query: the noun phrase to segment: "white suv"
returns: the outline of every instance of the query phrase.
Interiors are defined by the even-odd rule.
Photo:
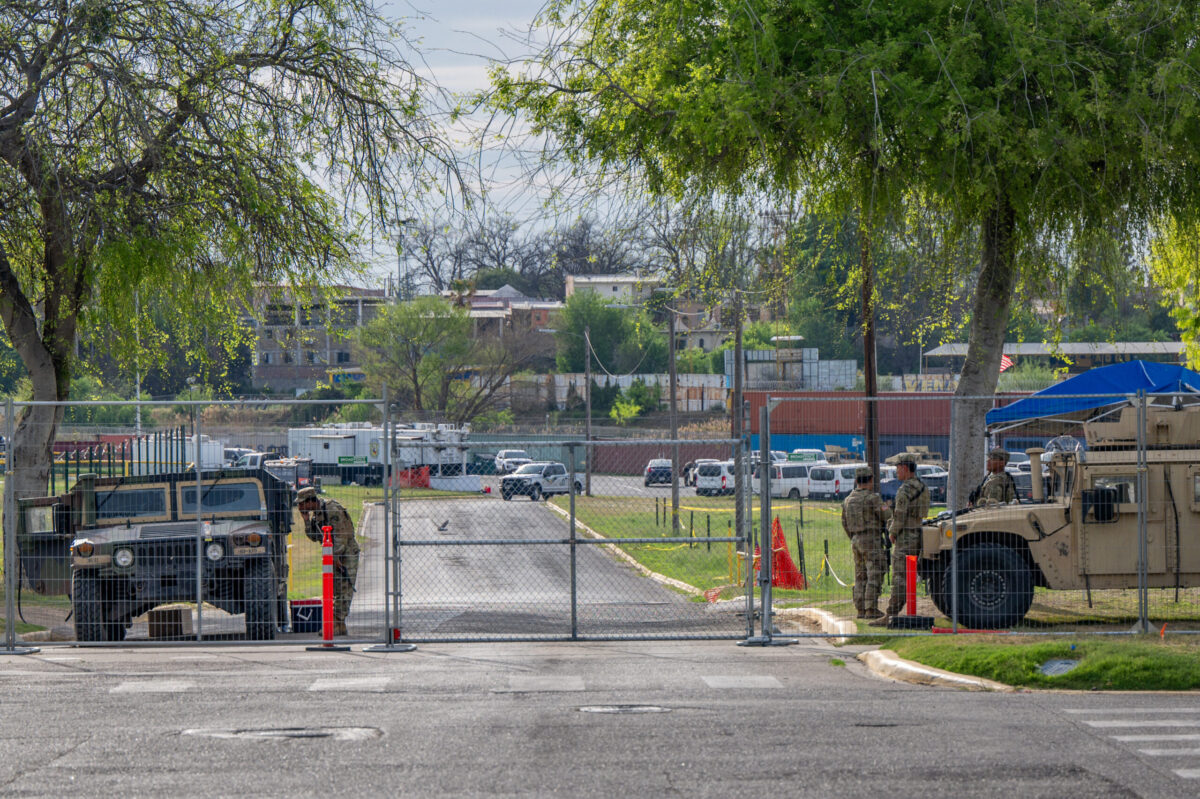
[[[498,474],[506,474],[514,471],[520,466],[533,462],[525,450],[513,449],[499,451],[495,458],[495,469]]]
[[[718,495],[733,494],[735,487],[735,474],[733,461],[702,463],[696,467],[696,479],[695,483],[697,495]]]
[[[851,463],[849,464],[825,464],[815,465],[810,469],[808,485],[809,497],[816,499],[843,499],[854,489],[856,469],[868,465],[864,463]]]

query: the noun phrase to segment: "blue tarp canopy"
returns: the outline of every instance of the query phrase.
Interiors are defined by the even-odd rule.
[[[986,424],[991,425],[1062,416],[1105,407],[1126,402],[1129,396],[1142,390],[1149,394],[1200,394],[1200,373],[1176,365],[1136,360],[1093,369],[1003,407],[990,410],[986,415]]]

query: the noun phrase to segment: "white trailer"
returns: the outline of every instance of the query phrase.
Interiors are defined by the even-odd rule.
[[[288,452],[290,456],[312,458],[314,474],[339,478],[345,483],[374,484],[382,479],[384,467],[383,429],[363,423],[288,429]],[[464,474],[466,470],[468,425],[461,428],[446,424],[419,423],[412,425],[397,425],[394,434],[394,444],[391,461],[394,470],[429,466],[432,474]]]

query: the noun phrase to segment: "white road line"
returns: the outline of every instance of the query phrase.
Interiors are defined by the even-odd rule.
[[[509,688],[505,691],[498,692],[580,692],[586,690],[582,677],[567,675],[562,676],[526,675],[512,675],[509,679]]]
[[[1136,727],[1140,728],[1161,727],[1200,727],[1200,720],[1162,719],[1163,720],[1140,721],[1111,720],[1095,721],[1083,721],[1086,725],[1096,728]]]
[[[1178,769],[1173,772],[1180,777],[1187,779],[1200,779],[1200,769]]]
[[[362,678],[325,678],[314,681],[309,687],[308,691],[335,691],[358,692],[382,692],[390,681],[390,677],[366,677]]]
[[[707,676],[703,677],[704,682],[711,688],[724,689],[753,688],[777,688],[782,687],[780,682],[774,676],[754,675],[736,675],[732,676]]]
[[[1155,742],[1178,741],[1200,741],[1200,734],[1167,734],[1155,735],[1151,734],[1149,735],[1119,735],[1110,737],[1117,741],[1126,742]]]
[[[1200,755],[1200,748],[1193,747],[1184,749],[1137,749],[1139,753],[1149,756],[1191,756]]]
[[[177,693],[186,691],[195,687],[195,683],[183,680],[153,680],[149,681],[123,682],[111,689],[109,693]]]
[[[1147,708],[1125,709],[1068,709],[1063,712],[1071,714],[1109,715],[1114,714],[1200,714],[1200,707],[1192,708]]]

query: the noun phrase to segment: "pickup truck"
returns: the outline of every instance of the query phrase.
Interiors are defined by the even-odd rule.
[[[568,494],[571,488],[566,467],[562,463],[550,462],[536,462],[521,466],[512,474],[502,478],[500,488],[503,501],[508,501],[517,495],[529,496],[534,501],[556,494]],[[577,473],[574,477],[575,494],[582,493],[584,481],[583,476]]]

